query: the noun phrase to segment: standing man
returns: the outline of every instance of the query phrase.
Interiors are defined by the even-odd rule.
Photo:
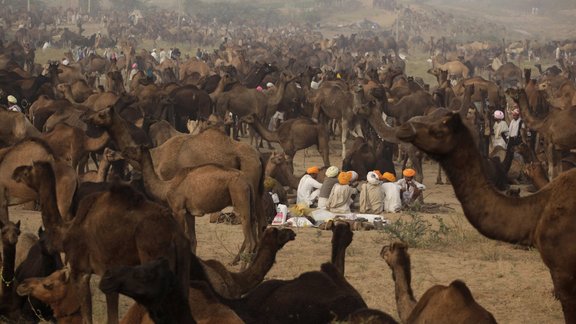
[[[508,172],[511,166],[512,161],[514,156],[514,148],[522,142],[521,133],[520,131],[524,125],[522,120],[520,116],[519,110],[517,108],[512,111],[512,119],[510,122],[508,133],[508,140],[505,158],[504,157],[503,166],[505,171]]]

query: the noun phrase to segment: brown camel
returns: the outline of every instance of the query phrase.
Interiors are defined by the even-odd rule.
[[[148,134],[152,143],[153,147],[157,147],[164,143],[169,139],[175,136],[188,135],[188,134],[180,132],[173,127],[170,123],[165,120],[161,120],[154,122],[150,125],[149,129]]]
[[[116,185],[107,190],[95,193],[86,197],[79,202],[75,218],[68,222],[64,222],[55,204],[56,178],[52,166],[46,162],[34,162],[32,166],[21,166],[14,171],[12,176],[15,181],[24,183],[39,193],[43,223],[47,231],[49,250],[64,252],[70,265],[72,283],[78,291],[80,298],[82,318],[84,323],[92,323],[92,312],[90,288],[90,277],[92,273],[102,276],[109,268],[124,265],[137,265],[163,256],[170,261],[171,267],[182,282],[181,291],[186,296],[188,291],[189,263],[189,242],[167,209],[147,200],[139,193],[127,186]],[[108,319],[108,323],[118,323],[118,293],[106,294]]]
[[[42,134],[42,138],[52,149],[56,156],[66,161],[76,170],[78,167],[80,162],[86,162],[89,153],[92,152],[99,151],[105,147],[109,141],[109,134],[103,131],[99,137],[91,137],[79,128],[60,123],[55,126],[49,133]],[[79,171],[83,173],[83,165]]]
[[[47,277],[41,278],[28,278],[18,285],[17,290],[18,295],[23,296],[28,296],[33,297],[50,306],[52,310],[57,323],[70,324],[83,324],[82,319],[80,297],[77,290],[71,285],[70,274],[69,268],[56,271]]]
[[[403,323],[496,323],[494,316],[475,301],[469,289],[464,282],[458,280],[454,281],[448,286],[437,285],[430,288],[426,291],[419,301],[416,301],[411,288],[411,275],[410,256],[407,251],[408,247],[402,243],[393,243],[392,245],[383,247],[380,254],[392,271],[395,284],[395,291],[398,315]]]
[[[77,81],[71,84],[65,83],[61,83],[55,86],[55,89],[60,93],[62,97],[75,104],[80,104],[87,100],[90,96],[96,93],[92,88],[87,85],[86,81],[82,80],[81,81]]]
[[[0,220],[4,222],[8,222],[8,206],[13,206],[37,200],[37,194],[25,185],[14,181],[11,177],[12,172],[18,167],[24,165],[31,165],[33,161],[46,161],[51,163],[57,176],[57,194],[56,199],[60,213],[67,218],[77,185],[77,176],[75,170],[70,167],[67,163],[58,159],[52,149],[43,141],[39,139],[27,139],[13,146],[0,150]]]
[[[293,163],[293,158],[297,151],[316,145],[323,160],[325,166],[330,166],[329,155],[329,137],[326,128],[322,125],[315,122],[308,118],[300,118],[290,119],[280,124],[276,131],[271,131],[260,122],[256,115],[250,114],[240,120],[251,125],[262,138],[270,142],[279,143],[287,156],[290,163]]]
[[[287,186],[295,190],[297,189],[299,184],[300,178],[294,175],[292,169],[292,163],[288,162],[284,154],[273,152],[268,159],[266,163],[265,170],[265,174],[267,177],[271,177],[278,181],[282,186]]]
[[[40,137],[40,133],[22,113],[7,111],[3,109],[0,109],[0,147],[12,145],[26,138],[33,137]]]
[[[440,109],[431,115],[415,118],[400,128],[397,133],[398,139],[410,142],[441,163],[451,181],[457,197],[461,203],[466,217],[480,233],[490,238],[510,243],[537,247],[544,262],[550,270],[555,291],[562,305],[566,323],[576,323],[576,251],[573,247],[575,243],[576,219],[573,215],[576,211],[576,203],[570,189],[576,180],[576,170],[565,172],[547,186],[534,195],[520,198],[507,197],[496,191],[486,178],[481,156],[475,145],[471,132],[464,124],[459,114]]]
[[[450,79],[463,78],[465,79],[469,77],[469,68],[463,63],[459,61],[451,61],[444,64],[439,64],[434,67],[437,68],[437,69],[448,72],[448,76]]]
[[[551,107],[548,115],[543,118],[539,118],[535,116],[529,106],[526,92],[522,90],[508,89],[507,92],[518,105],[522,117],[527,126],[531,129],[535,130],[545,138],[548,144],[548,158],[551,163],[549,163],[549,175],[552,179],[558,173],[559,151],[564,149],[564,151],[576,148],[576,128],[572,126],[576,124],[576,109],[560,109],[555,107]]]
[[[130,161],[136,161],[142,172],[144,187],[147,193],[159,201],[167,203],[183,229],[187,228],[188,235],[192,252],[196,253],[195,217],[200,217],[208,213],[216,212],[233,205],[242,220],[244,239],[241,250],[235,260],[239,260],[246,247],[248,253],[254,253],[257,245],[257,222],[255,214],[256,189],[252,187],[242,172],[236,169],[228,168],[213,164],[209,164],[188,168],[183,168],[170,180],[163,180],[156,174],[150,151],[146,148],[142,146],[128,148],[121,153]]]
[[[17,315],[13,313],[18,311],[15,298],[14,299],[15,283],[15,271],[16,267],[15,263],[16,259],[16,247],[20,233],[20,220],[16,223],[0,221],[2,248],[2,263],[0,271],[0,314],[7,315],[11,317]]]
[[[266,228],[253,261],[248,268],[241,272],[231,272],[220,262],[216,260],[199,260],[212,288],[221,296],[228,298],[239,298],[261,283],[266,275],[273,265],[275,261],[276,254],[286,243],[295,239],[296,235],[291,229]]]
[[[538,162],[532,162],[525,165],[524,170],[525,175],[529,178],[536,189],[539,190],[546,186],[550,182],[547,175],[542,163]]]
[[[353,103],[353,95],[348,86],[344,81],[340,80],[334,81],[324,81],[316,92],[313,93],[313,98],[310,99],[314,106],[312,117],[320,122],[327,128],[328,119],[334,119],[341,122],[342,132],[341,136],[342,150],[342,158],[346,157],[346,143],[348,136],[348,132],[351,132],[355,137],[362,136],[362,132],[357,121],[356,112]],[[321,113],[324,115],[319,119]]]

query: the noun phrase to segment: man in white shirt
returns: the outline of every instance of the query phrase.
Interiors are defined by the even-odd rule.
[[[297,191],[297,203],[306,205],[308,207],[312,206],[317,200],[322,183],[318,182],[316,178],[319,172],[319,168],[314,166],[307,169],[306,173],[301,179],[298,186]]]
[[[508,140],[506,154],[503,163],[504,171],[508,172],[511,166],[512,161],[514,156],[514,148],[522,142],[521,131],[522,127],[524,126],[518,109],[514,109],[512,112],[512,119],[510,122],[508,133]]]
[[[401,211],[402,203],[400,190],[400,186],[396,182],[396,177],[391,172],[386,172],[382,175],[381,180],[383,181],[382,186],[385,195],[384,200],[384,211],[391,213],[397,213]]]
[[[419,183],[413,179],[417,172],[413,169],[406,169],[402,172],[404,177],[395,183],[400,186],[402,201],[404,205],[409,205],[416,201],[422,193],[422,191],[426,189],[424,185]]]

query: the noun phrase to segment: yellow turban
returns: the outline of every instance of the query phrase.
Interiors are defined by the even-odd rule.
[[[389,172],[385,172],[382,176],[381,178],[386,180],[390,182],[394,182],[396,181],[396,177],[394,176],[395,175]]]
[[[352,174],[348,172],[340,172],[340,173],[338,176],[338,180],[339,184],[344,185],[348,185],[352,177]]]
[[[308,174],[318,174],[319,172],[319,168],[315,166],[311,167],[309,167],[306,172]]]
[[[416,173],[417,172],[413,169],[405,169],[403,172],[403,176],[406,177],[414,177]]]

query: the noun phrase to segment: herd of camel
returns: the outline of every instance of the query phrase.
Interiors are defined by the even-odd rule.
[[[436,62],[429,71],[439,82],[431,88],[405,73],[405,66],[391,40],[371,36],[348,39],[344,48],[304,35],[256,29],[245,32],[243,45],[225,41],[220,50],[202,59],[171,60],[160,63],[144,49],[112,62],[96,53],[70,65],[49,62],[39,76],[25,70],[14,60],[24,48],[16,41],[0,48],[0,98],[14,93],[21,102],[30,102],[23,113],[0,109],[0,216],[2,251],[0,278],[0,316],[36,323],[40,317],[64,323],[92,323],[91,274],[102,277],[99,288],[105,293],[108,323],[119,322],[118,295],[125,294],[136,301],[122,321],[126,323],[323,323],[333,321],[360,323],[396,323],[395,319],[381,310],[369,309],[361,295],[345,278],[345,250],[353,241],[349,223],[329,222],[333,232],[331,261],[292,280],[264,280],[279,250],[296,236],[292,230],[267,227],[275,212],[269,190],[278,193],[281,201],[286,202],[286,188],[296,189],[299,183],[292,162],[297,151],[316,145],[325,166],[330,166],[330,138],[339,133],[344,168],[364,174],[373,169],[395,173],[393,143],[401,146],[422,178],[422,152],[437,161],[446,174],[469,221],[484,237],[537,249],[549,271],[567,323],[576,323],[576,203],[570,190],[576,183],[576,171],[561,167],[566,155],[576,147],[575,121],[576,88],[573,75],[558,68],[546,70],[536,79],[509,61],[495,71],[499,82],[478,77],[460,60]],[[393,271],[398,317],[402,323],[495,323],[495,318],[475,301],[465,283],[457,280],[446,286],[433,286],[418,301],[412,293],[410,259],[403,242],[383,247],[381,256]],[[503,194],[498,164],[478,148],[491,126],[491,111],[505,108],[506,96],[517,104],[525,124],[543,143],[525,143],[525,162],[538,161],[538,147],[547,154],[548,172],[537,163],[528,164],[526,171],[539,191],[521,198]],[[195,218],[222,210],[231,205],[241,220],[244,241],[232,263],[242,263],[241,272],[231,272],[218,260],[203,260],[196,255]],[[43,226],[36,235],[20,232],[21,223],[11,220],[8,207],[38,201]],[[261,154],[256,146],[236,139],[247,124],[252,138],[278,143],[283,153]],[[84,72],[97,65],[105,68],[106,87],[91,85]],[[270,129],[269,122],[276,112],[283,112],[286,119]],[[130,66],[135,63],[141,68],[129,82],[124,81]],[[143,72],[149,67],[156,71],[156,81]],[[351,134],[358,138],[352,147],[346,144]],[[197,128],[190,127],[190,120],[201,121]],[[353,56],[361,48],[371,49]],[[504,90],[502,84],[516,85]]]

